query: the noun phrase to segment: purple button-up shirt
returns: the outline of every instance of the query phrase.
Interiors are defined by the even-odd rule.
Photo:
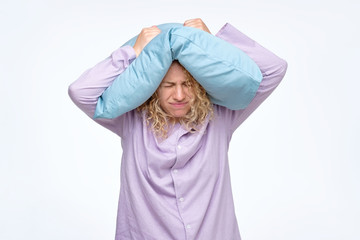
[[[121,163],[121,183],[117,217],[116,240],[241,240],[235,213],[229,172],[228,155],[229,142],[234,131],[271,93],[283,78],[287,68],[287,63],[227,23],[216,36],[225,40],[238,47],[251,57],[258,65],[263,75],[263,79],[254,99],[246,109],[234,111],[214,104],[214,119],[206,121],[198,133],[189,133],[178,123],[169,133],[167,139],[159,141],[147,125],[144,119],[144,114],[133,110],[113,119],[96,119],[95,121],[109,129],[121,137],[121,141],[123,152]],[[74,103],[90,117],[94,115],[97,100],[103,92],[113,81],[136,57],[133,48],[129,46],[125,46],[116,50],[106,59],[84,73],[69,88],[69,94]]]

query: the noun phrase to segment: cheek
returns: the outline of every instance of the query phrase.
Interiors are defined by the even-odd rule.
[[[166,99],[171,95],[171,91],[170,89],[162,88],[158,91],[158,95],[159,99]]]
[[[168,101],[169,96],[167,91],[161,90],[159,90],[157,95],[160,106],[164,109],[165,109]]]
[[[164,92],[162,90],[158,90],[157,93],[157,97],[160,103],[163,101],[164,97]]]
[[[189,90],[188,88],[187,95],[191,100],[194,100],[195,93],[193,89],[194,88],[190,88]]]

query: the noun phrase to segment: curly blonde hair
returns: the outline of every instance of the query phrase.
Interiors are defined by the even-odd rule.
[[[183,117],[179,119],[179,123],[183,125],[189,132],[193,133],[197,132],[205,121],[208,115],[209,115],[210,120],[213,116],[213,107],[207,94],[205,90],[193,77],[178,61],[173,61],[179,63],[183,70],[187,81],[187,85],[190,91],[192,90],[194,97],[191,101],[190,105],[191,107],[189,112]],[[150,126],[157,136],[164,139],[167,138],[167,133],[176,122],[175,118],[174,118],[165,112],[160,105],[160,103],[157,91],[154,92],[154,93],[147,101],[137,108],[138,111],[141,112],[145,111],[147,124]]]

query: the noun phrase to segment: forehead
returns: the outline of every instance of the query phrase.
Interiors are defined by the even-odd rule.
[[[175,62],[173,62],[168,71],[164,77],[162,81],[163,83],[166,82],[179,82],[186,81],[186,76],[183,68],[179,63]]]

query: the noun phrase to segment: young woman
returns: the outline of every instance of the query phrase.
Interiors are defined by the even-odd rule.
[[[259,67],[263,75],[263,79],[252,102],[244,110],[233,110],[211,103],[205,91],[185,69],[177,62],[173,62],[162,82],[152,97],[141,106],[113,119],[95,119],[95,121],[114,132],[121,138],[123,154],[121,162],[121,183],[115,240],[240,240],[240,235],[235,214],[230,180],[228,158],[228,149],[231,136],[236,129],[271,93],[284,77],[287,67],[287,63],[227,23],[216,35],[244,51]],[[69,94],[74,103],[90,117],[93,117],[98,99],[106,88],[111,85],[115,78],[124,71],[141,52],[142,50],[160,31],[157,26],[142,29],[134,46],[124,46],[114,51],[109,57],[85,72],[69,88]],[[210,32],[201,19],[186,20],[183,26],[194,27]]]

